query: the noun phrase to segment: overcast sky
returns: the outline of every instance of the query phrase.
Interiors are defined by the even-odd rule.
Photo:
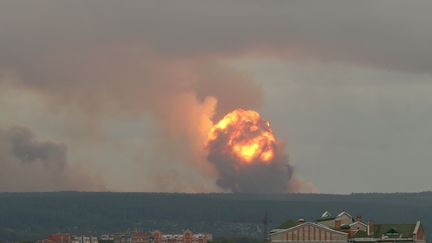
[[[418,191],[432,190],[432,180],[429,173],[432,169],[432,28],[431,1],[212,1],[192,0],[172,1],[115,1],[105,0],[79,1],[26,1],[4,0],[0,2],[0,167],[0,191],[106,190],[113,191],[160,191],[203,192],[222,191],[215,183],[215,170],[206,159],[205,136],[210,124],[234,108],[256,109],[271,123],[277,138],[285,143],[295,178],[306,183],[305,192],[316,191],[328,193]]]

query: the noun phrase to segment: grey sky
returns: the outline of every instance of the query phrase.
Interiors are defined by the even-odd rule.
[[[237,107],[258,109],[273,125],[277,136],[287,143],[287,151],[295,170],[295,176],[315,185],[321,192],[340,193],[375,191],[411,191],[432,190],[432,185],[427,172],[432,169],[430,147],[432,143],[431,115],[432,69],[431,1],[197,1],[110,1],[104,0],[82,1],[21,1],[5,0],[0,3],[0,129],[6,130],[16,126],[26,126],[44,141],[53,141],[67,147],[67,162],[85,169],[87,173],[103,181],[107,190],[122,191],[219,191],[214,181],[214,169],[207,163],[201,146],[203,130],[214,112],[216,118]],[[9,188],[3,190],[20,190],[8,181]],[[78,189],[95,189],[93,184]],[[68,190],[69,185],[64,182],[61,187]]]

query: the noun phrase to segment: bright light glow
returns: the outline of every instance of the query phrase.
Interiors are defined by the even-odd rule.
[[[237,109],[228,114],[211,128],[208,137],[209,142],[218,140],[223,135],[227,140],[223,151],[231,154],[239,159],[243,164],[249,164],[254,162],[265,163],[271,163],[271,161],[274,157],[274,152],[276,140],[270,127],[270,123],[261,119],[260,115],[256,111],[250,110]]]

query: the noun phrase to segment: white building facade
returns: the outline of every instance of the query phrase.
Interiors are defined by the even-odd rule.
[[[328,243],[332,242],[337,243],[346,243],[348,239],[348,234],[343,232],[337,231],[329,228],[323,225],[310,222],[303,222],[303,223],[287,229],[274,230],[270,235],[270,241],[273,243],[283,243],[288,242],[292,243],[314,242],[324,242]]]

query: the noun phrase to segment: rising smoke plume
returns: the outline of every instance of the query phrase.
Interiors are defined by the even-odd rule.
[[[288,163],[287,156],[273,134],[268,121],[263,120],[257,112],[250,110],[237,109],[226,115],[223,119],[213,126],[209,134],[208,148],[209,152],[208,159],[217,168],[218,174],[217,184],[224,189],[234,192],[252,192],[269,193],[286,192],[290,189],[289,184],[292,174],[292,168]]]
[[[225,65],[216,62],[211,58],[197,58],[191,59],[164,57],[141,44],[127,44],[118,46],[102,46],[80,52],[78,56],[67,53],[54,54],[48,59],[42,59],[18,71],[18,76],[15,80],[3,83],[4,87],[41,95],[46,106],[53,111],[67,111],[67,115],[77,123],[80,130],[88,131],[83,135],[88,143],[100,144],[104,142],[103,120],[115,118],[119,120],[138,119],[145,115],[154,123],[153,132],[157,134],[157,140],[151,141],[152,149],[148,152],[143,150],[133,151],[134,162],[142,173],[142,177],[136,179],[139,183],[134,183],[135,191],[173,191],[196,192],[221,191],[215,183],[216,171],[206,159],[205,143],[207,139],[207,134],[212,125],[211,118],[240,106],[256,108],[261,104],[261,89],[251,81],[249,77]],[[132,190],[129,188],[120,187],[115,190]],[[146,138],[141,138],[141,144],[147,143]],[[220,88],[230,86],[229,90]],[[127,143],[119,139],[118,143]]]
[[[212,117],[218,119],[235,108],[257,109],[261,103],[262,90],[246,77],[220,64],[238,58],[246,58],[267,55],[290,60],[315,60],[319,62],[358,64],[398,71],[430,74],[432,69],[432,32],[422,26],[431,21],[430,9],[432,2],[414,5],[407,1],[392,1],[394,7],[389,8],[387,3],[371,4],[360,1],[339,1],[335,4],[322,3],[304,4],[296,1],[248,2],[187,0],[183,1],[136,1],[130,4],[112,0],[76,1],[0,1],[0,74],[5,69],[17,75],[16,85],[22,95],[35,94],[44,98],[50,112],[64,112],[67,120],[74,121],[74,125],[63,131],[65,137],[73,137],[77,131],[86,136],[86,141],[104,144],[109,142],[105,135],[111,131],[103,130],[102,121],[118,120],[115,129],[122,130],[127,122],[146,116],[155,124],[152,130],[161,130],[156,139],[141,137],[141,145],[150,140],[154,147],[145,149],[123,140],[117,143],[136,149],[131,153],[116,146],[116,151],[103,148],[96,152],[106,157],[88,164],[106,173],[116,161],[103,160],[123,153],[137,161],[124,160],[121,166],[132,171],[137,169],[130,164],[140,164],[142,173],[129,185],[113,182],[118,190],[128,190],[140,180],[143,186],[135,190],[178,191],[211,191],[219,189],[212,185],[217,174],[206,161],[206,154],[203,148]],[[95,150],[93,145],[74,147],[67,144],[70,151],[90,149]],[[26,101],[24,96],[22,106],[34,107],[33,103]],[[35,122],[31,115],[23,114],[29,123]],[[132,134],[140,134],[142,127],[137,127]],[[0,91],[6,90],[0,78]],[[10,116],[10,122],[14,124],[16,117]],[[81,144],[82,136],[73,142]],[[12,104],[9,109],[14,110],[18,104]],[[144,158],[143,154],[152,154]]]
[[[41,141],[36,138],[34,134],[29,128],[21,127],[14,127],[6,129],[0,129],[0,191],[47,191],[70,190],[105,190],[102,182],[95,177],[91,177],[79,168],[71,166],[68,162],[66,154],[67,150],[66,146],[59,143],[48,141]]]
[[[126,11],[112,2],[108,4],[91,4],[95,8],[89,8],[87,4],[70,4],[44,2],[33,5],[27,14],[20,4],[9,4],[0,10],[0,26],[8,30],[0,47],[0,70],[10,71],[16,78],[7,89],[16,89],[26,94],[35,94],[43,99],[49,113],[62,113],[67,121],[74,121],[70,130],[82,133],[90,149],[112,142],[104,136],[111,131],[104,130],[104,122],[115,120],[118,130],[122,130],[129,121],[149,118],[156,139],[141,137],[141,145],[131,144],[128,139],[115,141],[131,150],[122,151],[119,145],[114,152],[106,149],[96,152],[113,161],[96,161],[88,165],[104,172],[110,172],[112,165],[141,172],[131,184],[122,184],[123,179],[111,182],[117,186],[113,190],[126,190],[149,191],[176,191],[195,192],[218,191],[227,187],[215,182],[220,175],[220,168],[207,161],[208,154],[205,148],[208,132],[212,125],[212,118],[218,119],[228,112],[239,107],[258,109],[262,102],[262,89],[249,77],[223,62],[234,56],[240,56],[245,50],[261,44],[254,41],[245,45],[243,37],[239,38],[234,46],[225,46],[231,38],[219,40],[220,32],[211,40],[200,38],[215,33],[208,25],[205,30],[207,34],[196,36],[197,28],[188,28],[200,22],[185,23],[175,29],[186,31],[167,31],[159,25],[167,20],[163,17],[161,23],[155,24],[152,20],[163,16],[153,13],[158,4],[139,3],[137,8],[129,6]],[[290,168],[282,162],[274,162],[261,170],[284,171],[278,180],[276,175],[266,180],[277,180],[283,183],[269,183],[282,185],[274,191],[282,191],[291,172]],[[67,147],[72,151],[85,149],[80,143],[81,137]],[[111,157],[124,152],[125,160],[120,163]],[[186,16],[168,13],[173,24],[179,23],[175,18]],[[142,127],[127,127],[135,134],[140,134]],[[278,151],[273,160],[287,161]],[[6,190],[21,190],[10,183]],[[65,129],[64,136],[69,138],[75,135]],[[107,15],[103,9],[118,12]],[[234,191],[247,191],[243,182],[242,188]],[[173,7],[188,10],[192,9],[185,6]],[[84,151],[82,157],[94,151]],[[187,39],[177,38],[176,32]],[[56,11],[49,10],[52,3]],[[5,85],[0,78],[0,86]],[[86,19],[94,20],[81,23]],[[16,9],[19,13],[7,9]],[[145,143],[151,143],[148,149]],[[127,178],[131,175],[119,175]],[[88,188],[94,188],[90,182]],[[33,165],[41,163],[25,163]]]
[[[299,191],[298,187],[293,188],[290,182],[293,171],[281,144],[276,139],[268,145],[272,148],[271,163],[252,163],[239,170],[233,162],[239,162],[228,155],[216,152],[226,141],[222,140],[212,141],[208,144],[208,134],[213,125],[212,119],[218,119],[228,112],[238,107],[257,108],[261,105],[261,89],[247,76],[207,58],[187,59],[164,58],[143,45],[131,45],[129,46],[105,46],[89,50],[84,54],[65,57],[63,53],[52,60],[44,60],[33,66],[29,67],[22,77],[16,81],[16,85],[32,92],[43,94],[47,105],[55,109],[69,110],[83,114],[84,122],[80,126],[89,130],[88,137],[97,132],[94,136],[99,138],[100,120],[109,116],[126,117],[138,117],[142,114],[149,114],[156,122],[159,131],[150,160],[136,155],[144,176],[138,180],[144,185],[134,190],[201,192],[216,191],[249,192],[276,192]],[[259,118],[256,125],[265,130],[267,123]],[[244,138],[255,135],[244,130]],[[9,190],[14,190],[14,186],[10,185]],[[90,191],[93,184],[89,184]]]

